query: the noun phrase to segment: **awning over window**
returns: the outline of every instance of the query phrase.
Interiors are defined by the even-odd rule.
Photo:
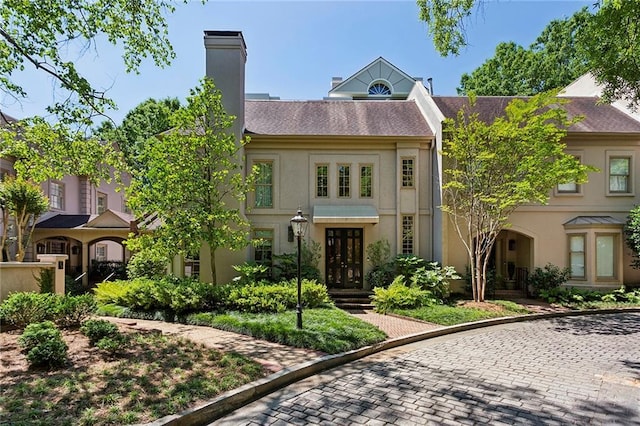
[[[379,223],[379,216],[375,207],[371,206],[349,205],[338,206],[334,205],[323,205],[321,206],[314,206],[313,213],[313,223],[364,223],[375,224]]]
[[[563,224],[566,227],[582,227],[605,226],[623,226],[624,222],[614,218],[610,216],[578,216]]]

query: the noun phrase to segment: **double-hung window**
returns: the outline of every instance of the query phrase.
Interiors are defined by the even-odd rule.
[[[255,168],[257,173],[257,177],[255,183],[255,198],[254,207],[259,208],[269,208],[273,207],[273,162],[269,161],[259,161],[254,163]]]
[[[585,260],[585,235],[582,234],[569,235],[569,246],[570,268],[571,279],[586,279]]]
[[[64,210],[64,184],[60,182],[52,181],[50,184],[49,199],[51,209]]]
[[[631,183],[631,157],[627,156],[610,156],[608,164],[609,181],[609,185],[608,189],[610,194],[628,194],[632,192]]]

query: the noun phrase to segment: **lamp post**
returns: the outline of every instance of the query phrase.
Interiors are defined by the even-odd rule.
[[[299,208],[296,215],[290,221],[294,235],[297,239],[297,305],[296,309],[297,315],[297,328],[302,330],[302,314],[301,291],[301,239],[304,235],[306,230],[306,226],[308,222],[306,218],[302,216],[302,212]]]

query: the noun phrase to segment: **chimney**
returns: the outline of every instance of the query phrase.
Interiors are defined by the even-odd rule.
[[[427,80],[429,87],[429,93],[432,97],[434,95],[433,90],[433,80],[430,76],[430,78],[427,78]]]
[[[245,81],[246,45],[241,31],[204,31],[204,42],[206,53],[206,76],[213,79],[214,85],[222,92],[222,102],[226,112],[236,117],[233,128],[234,133],[239,141],[242,136],[244,125]]]
[[[332,77],[331,88],[332,89],[334,88],[341,83],[342,83],[342,77]]]

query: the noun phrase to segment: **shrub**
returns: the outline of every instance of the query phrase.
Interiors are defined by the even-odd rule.
[[[93,296],[87,294],[85,295],[71,296],[67,295],[63,296],[58,296],[55,311],[55,322],[61,327],[77,327],[88,317],[96,311],[97,305]]]
[[[429,291],[420,288],[415,286],[407,286],[404,284],[405,276],[399,275],[394,280],[388,288],[374,288],[374,295],[372,298],[372,303],[376,311],[380,313],[385,313],[393,309],[410,308],[415,308],[434,304],[436,301]]]
[[[297,304],[297,280],[295,279],[275,284],[265,283],[243,286],[237,286],[232,288],[224,306],[228,309],[254,313],[265,312],[282,312],[286,310],[295,308]],[[317,307],[329,301],[327,290],[325,285],[317,283],[313,280],[303,280],[301,284],[301,296],[303,305],[309,308]]]
[[[91,345],[95,345],[99,341],[104,338],[112,338],[120,334],[117,325],[106,320],[94,319],[83,321],[80,329],[81,333],[88,337]]]
[[[366,249],[367,261],[369,261],[374,269],[380,268],[384,265],[389,262],[390,258],[390,244],[386,239],[382,239],[368,245]]]
[[[54,293],[55,272],[53,269],[47,268],[41,268],[39,275],[36,279],[40,292],[41,293]]]
[[[240,273],[240,276],[233,280],[240,284],[247,284],[256,283],[267,279],[269,274],[269,268],[263,264],[259,264],[255,262],[246,262],[240,265],[233,265],[233,269]]]
[[[25,329],[18,341],[23,350],[27,355],[28,362],[33,366],[39,366],[56,367],[64,364],[67,358],[68,347],[64,341],[61,333],[52,321],[46,321],[42,322],[29,324]]]
[[[78,295],[87,294],[88,288],[83,285],[81,279],[76,280],[71,276],[65,274],[65,294],[73,296]]]
[[[425,260],[414,255],[408,254],[401,254],[396,256],[394,260],[395,264],[395,276],[403,275],[406,280],[410,280],[410,277],[413,276],[418,269],[427,265]]]
[[[132,256],[127,265],[127,275],[129,279],[142,278],[160,278],[165,275],[168,261],[167,257],[155,250],[151,249],[143,249]]]
[[[321,282],[321,275],[317,265],[320,258],[321,247],[319,243],[312,241],[310,247],[305,241],[301,247],[301,276],[303,279],[314,280]],[[272,279],[278,282],[289,280],[297,277],[297,253],[286,253],[273,256],[274,262],[272,270]]]
[[[96,342],[95,347],[107,353],[112,356],[122,352],[126,347],[130,340],[128,335],[119,334],[114,336],[104,337]]]
[[[23,329],[27,325],[53,319],[56,305],[55,295],[48,293],[22,292],[18,292],[10,294],[0,307],[0,315],[5,321],[18,327]]]
[[[386,288],[393,280],[395,276],[395,265],[391,262],[387,263],[372,269],[366,274],[365,279],[369,284],[371,288],[381,287],[382,288]]]
[[[542,291],[553,289],[558,287],[567,281],[570,275],[570,269],[566,268],[562,269],[549,263],[543,268],[535,268],[534,272],[529,275],[528,283],[532,288],[534,295],[538,295]]]
[[[415,271],[410,280],[412,285],[428,291],[437,299],[442,302],[450,297],[449,279],[458,279],[460,278],[453,267],[449,266],[442,267],[436,262],[430,262],[427,267],[420,267]]]
[[[123,298],[124,306],[134,309],[139,309],[148,311],[153,310],[169,309],[171,304],[171,292],[174,287],[171,282],[163,280],[155,280],[143,278],[138,278],[131,281],[131,288],[125,294]]]
[[[97,284],[93,291],[96,300],[100,305],[109,304],[124,305],[126,295],[132,288],[138,280],[131,280],[129,281],[123,280],[108,282],[102,282]]]

